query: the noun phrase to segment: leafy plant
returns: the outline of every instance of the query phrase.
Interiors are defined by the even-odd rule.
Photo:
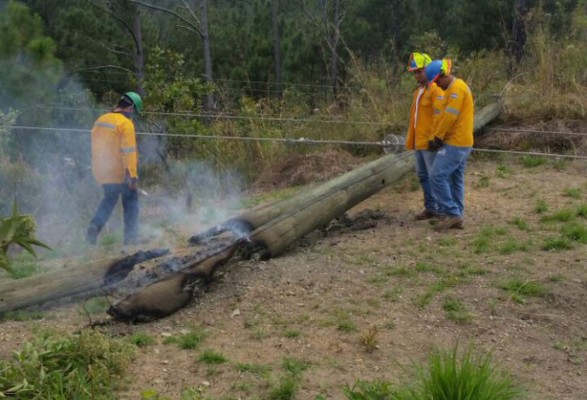
[[[7,218],[0,218],[0,268],[10,272],[12,270],[10,262],[8,258],[8,250],[11,245],[17,245],[23,248],[28,252],[35,257],[38,257],[33,247],[34,246],[45,248],[50,250],[50,247],[35,238],[36,224],[34,219],[31,215],[19,213],[16,201],[13,202],[13,211],[11,216]]]

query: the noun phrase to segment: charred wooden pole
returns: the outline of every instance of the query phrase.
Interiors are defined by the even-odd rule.
[[[141,251],[126,257],[110,257],[80,265],[54,271],[23,279],[7,281],[0,283],[0,314],[33,305],[40,304],[53,300],[82,294],[87,295],[100,293],[103,287],[114,284],[119,281],[123,280],[135,265],[154,258],[162,256],[168,253],[169,249],[156,249],[145,252]],[[105,276],[110,277],[106,282]]]

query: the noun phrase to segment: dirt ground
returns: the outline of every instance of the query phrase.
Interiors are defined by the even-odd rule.
[[[397,382],[412,362],[425,362],[430,351],[438,347],[473,346],[478,352],[491,351],[497,364],[511,373],[529,392],[531,400],[587,400],[587,244],[574,240],[570,249],[543,250],[548,239],[561,237],[564,225],[587,226],[587,217],[573,214],[566,223],[558,212],[587,208],[587,162],[552,161],[529,169],[518,159],[473,158],[467,171],[466,228],[438,234],[426,221],[415,221],[413,215],[421,210],[421,196],[413,176],[375,195],[348,212],[348,219],[301,240],[286,255],[267,261],[239,261],[226,266],[201,298],[168,318],[144,325],[106,327],[115,334],[146,333],[157,339],[155,344],[139,348],[128,374],[128,390],[120,394],[120,399],[138,399],[147,388],[171,399],[180,399],[183,389],[194,388],[213,399],[261,399],[287,375],[284,360],[296,360],[306,367],[298,378],[297,399],[343,399],[342,387],[358,380],[382,379]],[[79,304],[48,310],[43,320],[30,322],[0,321],[0,357],[5,357],[27,340],[38,327],[55,327],[70,333],[84,327],[88,322]],[[187,332],[195,326],[208,332],[200,347],[188,351],[163,342],[165,338]],[[206,349],[220,353],[228,360],[218,365],[197,360]],[[252,374],[245,364],[266,372]],[[539,287],[535,292],[524,290],[529,287]]]

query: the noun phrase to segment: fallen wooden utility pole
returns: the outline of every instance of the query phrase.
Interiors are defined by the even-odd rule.
[[[191,257],[171,257],[171,261],[162,261],[163,273],[137,282],[146,284],[145,293],[156,293],[159,299],[178,297],[171,306],[136,303],[151,298],[139,291],[112,308],[112,316],[134,320],[133,313],[157,318],[168,314],[187,304],[192,297],[184,293],[188,286],[194,283],[192,279],[207,282],[217,268],[228,262],[235,253],[233,246],[245,246],[258,252],[262,258],[274,257],[282,253],[300,237],[327,224],[331,220],[340,216],[355,205],[387,186],[397,181],[405,174],[413,169],[414,161],[411,152],[405,152],[397,155],[391,154],[378,159],[311,189],[303,189],[291,198],[250,210],[190,239],[190,244],[207,243],[221,234],[227,245],[214,252],[198,251]],[[141,272],[140,257],[131,262],[127,259],[114,258],[85,264],[17,281],[4,282],[0,284],[0,314],[28,306],[74,295],[95,293],[115,286],[128,284],[128,275]],[[477,112],[474,129],[478,130],[499,116],[503,104],[499,101]],[[151,254],[158,258],[163,254]]]

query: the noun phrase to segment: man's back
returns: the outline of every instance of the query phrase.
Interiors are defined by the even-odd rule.
[[[121,113],[112,112],[103,115],[97,119],[92,130],[92,167],[94,175],[97,181],[102,184],[119,184],[125,182],[127,171],[131,177],[136,177],[137,165],[136,139],[133,122]]]

